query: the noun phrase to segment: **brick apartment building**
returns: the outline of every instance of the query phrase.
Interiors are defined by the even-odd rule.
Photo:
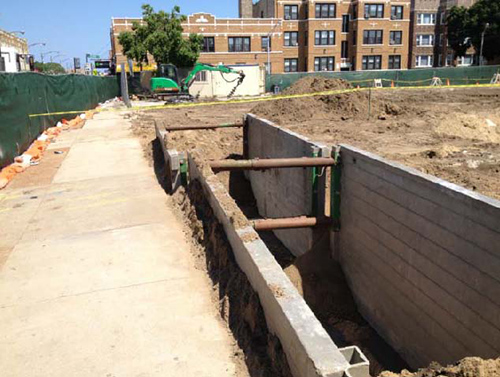
[[[411,12],[411,38],[409,42],[410,46],[410,68],[422,68],[451,66],[453,63],[453,51],[448,45],[446,26],[446,18],[449,11],[453,6],[462,6],[469,7],[474,4],[477,0],[413,0]],[[474,64],[476,52],[472,47],[464,57],[458,58],[457,64],[461,66],[466,66]]]
[[[454,5],[465,5],[476,0],[261,0],[254,4],[251,0],[239,0],[239,18],[219,18],[207,13],[199,13],[188,16],[183,26],[185,36],[196,32],[204,36],[204,47],[199,60],[204,63],[233,65],[238,64],[255,64],[266,66],[270,61],[270,71],[274,73],[355,70],[402,69],[445,65],[451,53],[447,45],[444,22],[447,10]],[[126,62],[117,38],[120,32],[131,30],[134,19],[124,18],[112,18],[111,34],[112,59],[118,64]],[[268,38],[270,43],[269,54],[267,50]],[[465,57],[463,65],[469,61]]]

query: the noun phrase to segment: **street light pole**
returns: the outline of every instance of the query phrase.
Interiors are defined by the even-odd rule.
[[[482,66],[483,64],[483,52],[484,38],[486,31],[489,26],[489,23],[486,23],[483,31],[481,37],[480,55],[480,64],[478,65]]]
[[[271,35],[278,26],[281,25],[281,21],[280,19],[267,35],[267,73],[270,74],[271,74],[271,56],[270,52],[271,42],[270,37],[271,39]]]

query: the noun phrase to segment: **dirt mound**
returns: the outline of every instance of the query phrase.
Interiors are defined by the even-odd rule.
[[[500,119],[495,116],[490,116],[491,119],[482,117],[475,114],[452,114],[442,120],[435,130],[438,135],[468,139],[476,141],[481,141],[495,143],[500,143],[500,133],[498,125],[500,125]]]
[[[342,94],[319,96],[304,98],[297,98],[280,100],[261,103],[254,107],[251,112],[259,116],[273,121],[279,124],[293,123],[311,120],[331,120],[340,119],[345,120],[355,118],[361,116],[366,117],[368,113],[369,103],[368,92],[354,92]],[[371,103],[373,114],[385,113],[385,105],[374,101]]]
[[[442,376],[451,377],[500,377],[500,358],[496,359],[486,360],[475,357],[469,357],[463,359],[455,365],[444,367],[437,363],[433,363],[427,368],[421,369],[417,372],[413,373],[404,370],[399,374],[388,372],[384,372],[379,375],[379,377],[438,377]]]
[[[309,76],[301,79],[296,82],[290,87],[283,91],[283,94],[290,95],[311,93],[327,91],[335,90],[350,89],[352,88],[351,84],[345,80],[339,79],[332,79],[319,76]]]

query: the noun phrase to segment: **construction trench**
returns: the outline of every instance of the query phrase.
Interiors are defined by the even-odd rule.
[[[316,142],[248,113],[244,119],[217,125],[179,125],[156,120],[155,165],[158,176],[184,214],[193,237],[202,248],[200,255],[219,294],[220,313],[228,323],[243,352],[251,375],[274,376],[364,376],[424,368],[437,359],[443,364],[452,364],[467,356],[497,357],[500,352],[500,332],[498,328],[499,280],[500,202],[347,145],[334,146]],[[241,146],[217,160],[212,160],[195,149],[188,151],[177,149],[184,132],[223,132],[238,132]],[[230,144],[217,147],[227,153]],[[429,377],[441,374],[437,367]]]

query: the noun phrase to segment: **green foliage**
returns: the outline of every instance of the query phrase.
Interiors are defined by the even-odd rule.
[[[480,0],[469,8],[461,7],[452,7],[447,20],[449,44],[456,52],[457,57],[465,55],[467,48],[473,45],[478,53],[480,52],[482,34],[484,31],[484,39],[483,54],[486,59],[492,59],[500,55],[500,1],[496,0]],[[490,24],[489,25],[485,32],[486,24]]]
[[[66,70],[58,63],[47,63],[35,62],[35,69],[40,72],[42,73],[51,74],[65,74]]]
[[[464,7],[459,7],[453,6],[447,18],[448,38],[450,46],[454,51],[456,56],[464,56],[471,45],[468,26],[470,22],[469,17],[468,9]]]
[[[143,19],[141,23],[135,22],[133,26],[133,32],[120,33],[119,40],[123,47],[126,56],[139,62],[144,61],[141,57],[147,58],[147,51],[153,56],[157,64],[173,64],[179,67],[191,67],[196,63],[202,48],[203,36],[196,34],[191,34],[187,39],[182,36],[183,31],[181,23],[186,20],[185,16],[180,14],[180,8],[176,5],[170,13],[163,11],[155,12],[152,6],[146,4],[142,6],[143,14]]]
[[[148,64],[148,58],[147,49],[144,40],[145,40],[144,29],[138,22],[134,22],[133,28],[133,32],[125,32],[121,33],[118,37],[119,42],[123,48],[123,52],[128,58],[133,60],[137,62],[141,69],[143,64],[144,63]]]
[[[492,59],[500,55],[500,0],[480,0],[469,9],[470,23],[468,27],[472,43],[479,52],[481,41],[481,35],[485,31],[484,39],[483,54],[486,59]],[[489,24],[488,28],[484,31],[487,23]]]

